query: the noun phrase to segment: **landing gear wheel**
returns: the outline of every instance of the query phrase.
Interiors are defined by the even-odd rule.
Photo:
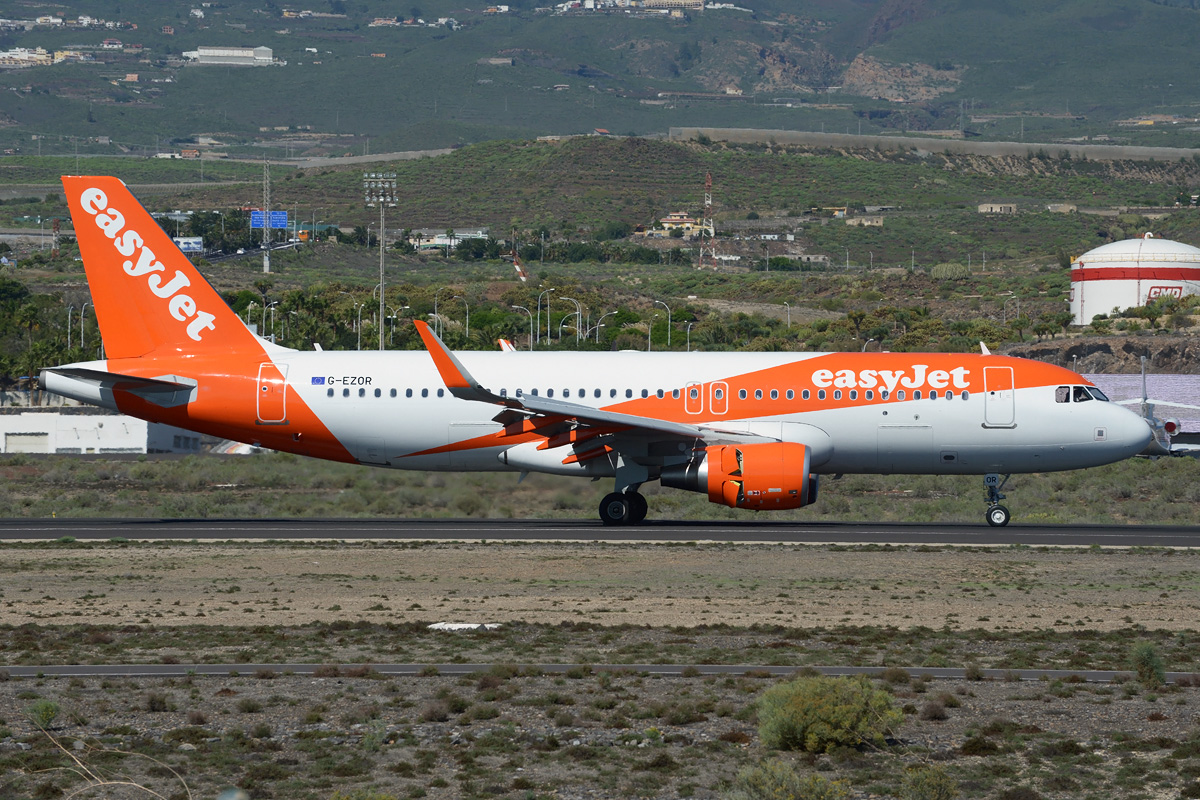
[[[648,503],[644,496],[635,492],[624,495],[630,503],[630,511],[628,523],[634,525],[639,524],[646,518],[648,511]]]
[[[633,508],[630,495],[614,492],[605,496],[599,505],[599,516],[604,526],[616,526],[630,524]]]
[[[993,527],[1003,527],[1007,525],[1010,519],[1010,513],[1008,509],[1001,505],[995,505],[988,508],[986,514],[986,518],[989,525]]]

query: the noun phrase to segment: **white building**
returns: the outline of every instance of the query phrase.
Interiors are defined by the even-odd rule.
[[[84,408],[55,407],[51,408],[12,408],[0,413],[0,453],[78,454],[101,453],[194,453],[200,450],[200,435],[175,427],[146,421],[123,415],[99,412]]]
[[[261,46],[252,48],[242,47],[207,47],[201,46],[195,51],[189,51],[182,54],[184,58],[191,59],[202,65],[247,66],[271,66],[274,62],[272,48]]]
[[[1139,306],[1163,296],[1179,297],[1200,293],[1200,248],[1174,241],[1154,238],[1148,233],[1144,237],[1107,244],[1087,252],[1071,263],[1071,279],[1070,308],[1075,317],[1075,324],[1089,324],[1097,314],[1110,314],[1114,308],[1122,309]]]

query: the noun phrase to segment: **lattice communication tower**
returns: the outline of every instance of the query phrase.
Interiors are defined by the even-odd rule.
[[[715,245],[715,230],[712,213],[712,177],[711,172],[707,172],[705,181],[704,206],[700,234],[701,239],[699,265],[700,269],[706,266],[715,270],[717,267]]]

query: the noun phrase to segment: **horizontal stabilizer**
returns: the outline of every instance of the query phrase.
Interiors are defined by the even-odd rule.
[[[97,395],[110,396],[117,391],[128,392],[160,407],[167,408],[184,405],[192,399],[196,386],[195,380],[172,375],[149,378],[128,375],[81,367],[58,367],[41,370],[41,386],[51,392],[92,403],[89,398]]]

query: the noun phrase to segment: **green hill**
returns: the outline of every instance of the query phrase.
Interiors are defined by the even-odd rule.
[[[284,17],[284,5],[213,4],[197,19],[189,2],[81,0],[62,13],[66,20],[81,14],[138,25],[136,30],[67,27],[0,31],[0,48],[80,49],[98,60],[0,72],[0,145],[26,153],[96,152],[142,154],[211,136],[223,152],[257,153],[268,143],[273,154],[380,152],[605,129],[618,133],[654,134],[681,125],[877,132],[967,129],[984,137],[1039,141],[1101,135],[1147,144],[1200,144],[1192,122],[1129,127],[1115,121],[1140,115],[1194,115],[1200,96],[1200,76],[1187,68],[1200,27],[1200,13],[1181,0],[1009,0],[984,4],[959,0],[836,0],[800,5],[782,0],[743,0],[749,10],[711,9],[677,18],[620,11],[561,14],[515,0],[507,14],[490,14],[443,0],[405,6],[374,0],[315,0],[310,9],[332,16]],[[286,65],[272,68],[182,66],[180,55],[198,46],[269,46]],[[409,18],[415,10],[430,25],[373,26],[375,18]],[[101,50],[106,37],[140,49]],[[511,59],[510,66],[480,62],[491,57]],[[42,13],[30,5],[7,15]]]

